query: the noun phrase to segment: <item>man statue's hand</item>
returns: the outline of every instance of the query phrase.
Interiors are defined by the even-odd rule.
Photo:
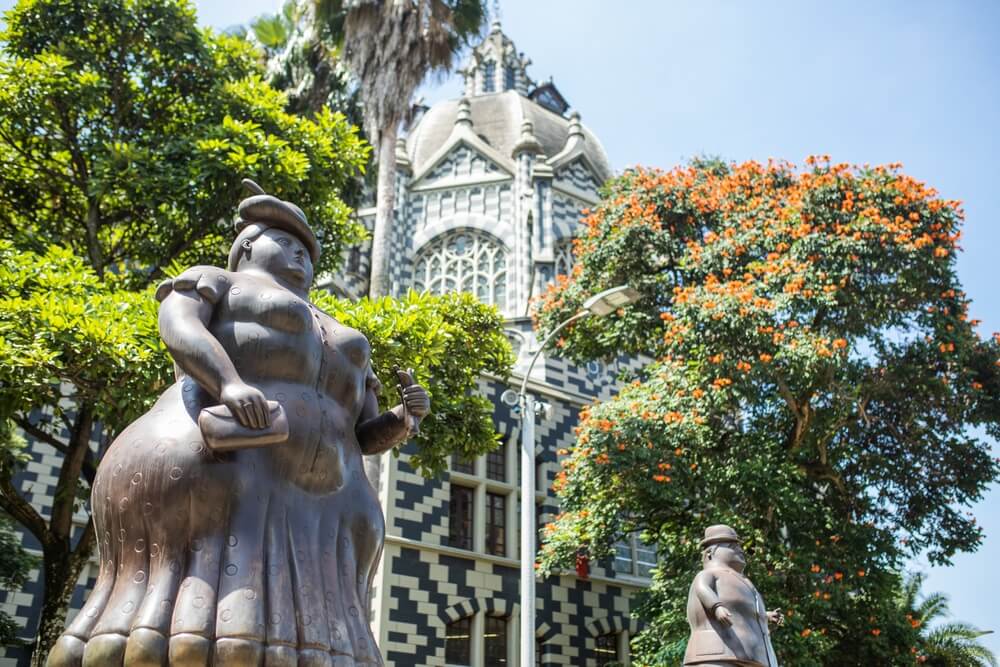
[[[776,609],[767,612],[767,618],[769,622],[779,626],[783,625],[784,621],[784,616],[780,609]]]
[[[720,605],[715,608],[714,612],[716,619],[725,627],[729,627],[733,625],[732,614],[725,606]]]

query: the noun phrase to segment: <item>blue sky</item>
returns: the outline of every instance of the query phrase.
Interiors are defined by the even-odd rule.
[[[669,167],[701,153],[733,160],[783,158],[799,163],[807,154],[828,153],[836,161],[863,163],[903,162],[906,172],[938,188],[944,197],[964,200],[967,218],[957,270],[972,300],[971,316],[982,320],[982,334],[1000,331],[1000,293],[994,261],[1000,238],[993,212],[1000,210],[997,161],[1000,145],[1000,3],[981,1],[784,2],[692,1],[507,0],[502,3],[503,29],[534,62],[528,72],[538,81],[552,76],[561,92],[601,140],[616,170],[635,164]],[[953,568],[923,568],[930,575],[925,589],[948,593],[955,618],[1000,631],[995,601],[1000,599],[1000,579],[989,574],[1000,559],[1000,489],[994,488],[974,510],[988,537],[978,552],[957,557]],[[201,22],[223,28],[278,9],[281,0],[247,0],[236,5],[220,0],[197,0]],[[459,95],[455,77],[422,90],[427,102]],[[1000,636],[993,634],[984,641],[1000,654]],[[13,0],[0,0],[0,8],[7,9]]]

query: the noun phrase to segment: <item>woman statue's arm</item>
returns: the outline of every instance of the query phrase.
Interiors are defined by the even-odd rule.
[[[366,455],[379,454],[403,442],[409,437],[417,432],[420,420],[430,412],[430,402],[426,391],[413,381],[413,372],[396,371],[399,382],[397,386],[402,398],[402,403],[379,415],[377,395],[381,385],[369,366],[363,409],[357,423],[356,434],[362,453]]]
[[[268,425],[270,418],[266,397],[257,389],[243,382],[224,348],[207,328],[214,309],[211,299],[195,289],[179,289],[175,279],[175,288],[164,297],[159,310],[158,323],[161,337],[180,369],[214,397],[227,406],[240,423],[250,428],[263,428]]]

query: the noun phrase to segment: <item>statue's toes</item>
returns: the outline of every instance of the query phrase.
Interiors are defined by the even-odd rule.
[[[298,653],[296,649],[288,646],[274,645],[266,647],[266,655],[265,665],[268,667],[297,667],[298,663]]]
[[[66,634],[63,634],[50,651],[46,663],[46,667],[81,667],[86,646],[85,642],[77,637]]]
[[[211,656],[211,641],[204,637],[189,633],[181,633],[171,637],[169,643],[169,664],[173,667],[203,667],[209,664]]]
[[[298,667],[333,667],[334,663],[332,657],[328,651],[323,650],[305,648],[299,650]]]
[[[129,667],[160,667],[167,663],[168,651],[168,642],[166,637],[158,631],[148,628],[137,628],[130,633],[125,652],[125,664]]]
[[[87,641],[82,662],[83,667],[118,667],[124,664],[124,660],[127,638],[123,635],[115,633],[106,633],[93,636]]]
[[[216,641],[213,666],[218,667],[241,667],[263,665],[264,653],[263,645],[257,641],[235,638],[221,638]]]

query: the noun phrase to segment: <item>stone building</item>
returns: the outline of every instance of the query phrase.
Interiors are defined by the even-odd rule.
[[[379,463],[378,489],[386,519],[387,538],[372,605],[372,622],[386,663],[395,667],[451,666],[488,667],[518,664],[519,516],[520,510],[518,420],[498,397],[510,384],[519,383],[536,344],[528,314],[529,302],[558,274],[568,272],[572,264],[571,243],[582,209],[596,204],[598,187],[613,174],[601,144],[570,107],[551,80],[537,85],[527,74],[528,60],[496,24],[460,70],[465,82],[463,97],[421,109],[397,148],[396,233],[393,240],[391,290],[468,291],[501,309],[518,358],[512,378],[482,378],[481,390],[495,401],[495,425],[504,438],[503,447],[475,461],[453,461],[448,472],[436,479],[424,479],[409,466],[406,450],[397,458],[385,454]],[[537,583],[535,643],[538,665],[601,666],[628,662],[628,640],[638,629],[629,612],[631,595],[648,585],[655,555],[634,538],[617,546],[614,562],[589,564],[589,572],[571,572]],[[529,390],[549,407],[536,423],[536,491],[532,499],[540,526],[558,510],[550,488],[558,468],[558,450],[572,445],[578,410],[596,398],[609,398],[625,359],[577,367],[545,354],[529,379]],[[33,460],[20,482],[31,487],[34,501],[42,508],[55,484],[53,455],[44,444],[33,443]],[[348,298],[366,293],[368,247],[349,251],[344,274],[326,281],[327,288]],[[40,585],[37,574],[24,591],[0,593],[0,606],[32,628],[37,618],[36,596]],[[27,664],[24,653],[9,649],[0,667]],[[80,607],[91,573],[83,573],[73,607]],[[359,216],[370,225],[375,209],[361,209]]]

